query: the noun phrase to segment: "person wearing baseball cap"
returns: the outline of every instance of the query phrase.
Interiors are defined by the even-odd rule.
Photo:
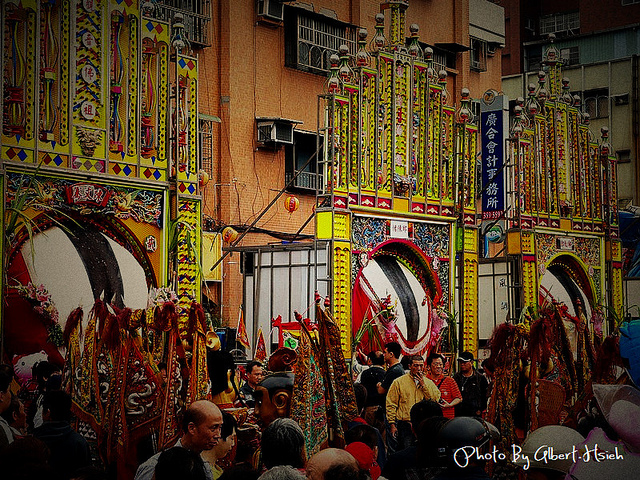
[[[454,378],[462,395],[462,402],[455,406],[455,416],[481,416],[487,405],[488,383],[487,379],[474,368],[474,356],[470,351],[465,351],[457,358],[459,369]]]

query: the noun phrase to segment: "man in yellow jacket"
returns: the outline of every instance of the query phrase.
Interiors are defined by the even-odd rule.
[[[386,399],[386,412],[391,434],[397,441],[399,449],[403,449],[411,445],[415,438],[410,421],[410,413],[411,407],[423,399],[439,401],[441,394],[437,387],[424,373],[424,358],[419,355],[413,355],[411,359],[409,372],[395,379],[389,389]]]

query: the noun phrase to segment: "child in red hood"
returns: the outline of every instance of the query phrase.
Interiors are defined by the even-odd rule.
[[[345,450],[351,454],[357,461],[360,469],[368,471],[372,480],[377,480],[381,473],[381,469],[375,460],[376,456],[375,452],[369,446],[362,442],[353,442],[346,446]]]

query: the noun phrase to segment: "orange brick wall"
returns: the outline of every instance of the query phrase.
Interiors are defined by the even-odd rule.
[[[284,28],[266,26],[257,22],[254,0],[212,0],[212,47],[200,51],[200,112],[221,117],[221,123],[215,125],[214,146],[214,170],[205,192],[204,213],[222,224],[250,224],[285,184],[284,148],[274,150],[257,149],[255,118],[261,116],[288,118],[303,121],[297,128],[307,131],[316,131],[317,99],[323,88],[326,77],[284,67],[285,53]],[[415,22],[420,26],[420,39],[430,44],[455,42],[468,45],[468,2],[464,0],[411,0],[407,12],[406,27]],[[316,13],[323,8],[335,11],[339,20],[368,28],[369,41],[374,34],[375,16],[380,10],[380,0],[323,0],[312,2]],[[489,69],[495,72],[479,74],[469,72],[468,53],[458,55],[458,73],[449,79],[449,92],[456,96],[464,85],[471,88],[472,96],[479,97],[488,88],[498,88],[500,79],[499,54],[489,61]],[[242,302],[242,277],[239,272],[239,255],[236,253],[224,260],[222,293],[223,321],[231,326],[236,326],[239,307]],[[298,195],[301,207],[291,215],[285,211],[281,199],[258,223],[258,227],[290,233],[295,233],[312,212],[313,195]],[[264,235],[248,234],[240,245],[262,245],[278,240]],[[303,233],[313,234],[314,225],[311,221]]]

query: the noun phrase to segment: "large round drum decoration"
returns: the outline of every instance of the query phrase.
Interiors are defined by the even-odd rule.
[[[393,338],[401,345],[404,354],[424,354],[437,340],[437,334],[443,326],[442,319],[438,316],[435,307],[439,303],[442,292],[437,278],[424,255],[405,242],[391,242],[382,246],[365,262],[360,262],[361,267],[354,285],[352,302],[353,328],[356,332],[364,320],[371,321],[373,317],[382,330],[382,340],[387,341]]]
[[[593,293],[585,272],[578,262],[572,257],[565,255],[556,258],[545,270],[540,282],[539,297],[539,304],[543,305],[553,302],[566,305],[566,316],[563,320],[574,358],[577,358],[577,339],[578,335],[575,319],[580,319],[581,322],[592,322]]]
[[[545,269],[545,272],[540,282],[540,304],[548,303],[552,301],[563,304],[567,306],[567,313],[574,317],[578,317],[580,307],[587,320],[591,318],[591,306],[593,299],[591,289],[582,268],[574,261],[567,257],[564,258],[560,257]]]
[[[101,299],[119,308],[128,307],[133,309],[146,307],[149,284],[143,267],[130,251],[91,225],[69,222],[62,228],[54,226],[28,239],[12,257],[9,269],[10,284],[8,302],[5,313],[5,339],[10,354],[24,354],[44,350],[52,361],[61,364],[63,351],[58,351],[56,347],[66,347],[60,343],[52,341],[52,331],[63,331],[69,314],[79,306],[83,308],[85,322],[96,299]]]

